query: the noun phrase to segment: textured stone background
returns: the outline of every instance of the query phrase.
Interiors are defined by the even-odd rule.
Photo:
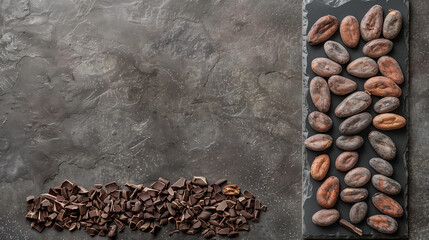
[[[0,0],[1,29],[0,48],[0,239],[91,239],[84,231],[60,232],[48,228],[42,234],[30,229],[25,217],[25,197],[32,194],[37,195],[67,179],[86,187],[115,180],[122,185],[126,181],[149,184],[159,176],[173,180],[183,176],[203,175],[212,181],[225,177],[232,182],[252,191],[268,205],[269,211],[262,215],[260,224],[253,224],[250,232],[240,234],[242,239],[300,239],[301,232],[301,1],[284,1],[166,0],[149,1],[113,0]],[[411,0],[410,101],[410,232],[411,239],[427,239],[429,235],[428,217],[429,177],[428,151],[429,105],[429,34],[427,28],[429,5],[426,0]],[[119,239],[152,238],[150,234],[139,232],[119,234]],[[170,226],[159,233],[156,239],[166,239]],[[170,239],[183,239],[185,235],[176,235]],[[199,235],[185,239],[202,239]]]

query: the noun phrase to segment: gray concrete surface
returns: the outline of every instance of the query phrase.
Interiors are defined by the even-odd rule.
[[[149,184],[159,176],[173,180],[183,176],[203,175],[212,181],[225,177],[230,181],[254,192],[269,208],[258,224],[252,224],[250,233],[240,233],[241,239],[300,239],[301,231],[301,24],[301,1],[236,1],[214,0],[198,1],[72,0],[2,0],[1,4],[0,73],[0,239],[91,239],[84,231],[58,233],[50,228],[41,234],[30,229],[25,217],[25,196],[39,194],[67,179],[86,187],[115,180],[122,184],[126,181]],[[428,153],[429,100],[429,35],[427,26],[429,6],[425,0],[411,0],[410,101],[410,192],[409,203],[410,239],[427,239],[429,235],[428,219],[429,175]],[[125,232],[118,239],[152,238],[150,234],[139,232]],[[167,240],[169,227],[154,238]],[[189,237],[177,235],[170,239],[201,239],[200,235]]]

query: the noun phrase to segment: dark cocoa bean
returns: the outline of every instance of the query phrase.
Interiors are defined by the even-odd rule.
[[[367,112],[363,112],[365,113],[360,113],[350,117],[345,120],[340,124],[339,129],[340,133],[344,135],[354,135],[364,130],[371,124],[372,118],[371,114]]]
[[[356,164],[359,158],[359,156],[357,152],[342,152],[336,159],[335,166],[337,170],[342,171],[347,171],[353,168]]]
[[[376,208],[382,213],[387,215],[391,217],[397,218],[402,217],[404,212],[402,206],[396,201],[390,197],[382,193],[377,193],[373,195],[372,200],[373,203]]]
[[[318,132],[326,132],[331,129],[333,123],[331,118],[327,115],[321,112],[315,111],[311,113],[310,113],[308,117],[308,119],[309,123],[312,128],[313,129]]]
[[[401,96],[402,92],[401,88],[392,80],[389,78],[381,76],[377,76],[371,78],[366,81],[364,85],[364,89],[370,93],[372,95],[382,97],[397,97]]]
[[[394,130],[399,129],[405,126],[406,124],[406,119],[403,117],[397,114],[391,113],[384,113],[378,115],[374,117],[373,122],[374,127],[381,130]]]
[[[339,212],[335,209],[322,209],[315,213],[312,217],[312,222],[317,225],[320,226],[328,226],[333,224],[338,221],[338,220],[340,216]]]
[[[363,145],[364,141],[362,137],[357,135],[355,136],[341,136],[337,138],[336,142],[336,146],[341,149],[347,151],[353,151],[358,149]]]
[[[347,117],[354,115],[363,111],[368,108],[371,104],[372,103],[372,99],[370,95],[365,92],[361,91],[360,91],[353,93],[345,98],[342,102],[339,103],[335,110],[335,115],[340,118]]]
[[[369,165],[376,171],[380,174],[381,174],[388,177],[393,175],[393,168],[391,164],[385,160],[381,158],[373,158],[369,161]]]
[[[404,81],[404,76],[400,67],[397,61],[393,58],[389,56],[384,56],[380,58],[377,61],[379,69],[382,75],[389,78],[395,82],[397,84],[402,84]]]
[[[371,178],[371,174],[369,170],[366,168],[362,167],[358,167],[351,170],[345,175],[344,180],[347,186],[348,185],[350,187],[361,187],[365,185],[370,179]]]
[[[332,208],[335,204],[338,198],[339,192],[339,180],[336,176],[331,176],[326,179],[319,188],[316,195],[316,199],[319,205],[323,207],[324,208]]]
[[[349,215],[350,220],[353,224],[357,224],[361,222],[365,217],[367,213],[368,209],[368,205],[364,202],[358,202],[353,205],[350,210]]]
[[[348,62],[350,60],[350,56],[348,52],[342,45],[337,42],[329,40],[330,41],[326,41],[324,45],[324,49],[327,56],[332,60],[340,64],[344,64]]]
[[[392,139],[386,135],[380,132],[376,131],[373,131],[369,133],[368,138],[371,145],[378,155],[382,158],[386,160],[391,160],[395,158],[396,154],[397,151],[396,146]]]
[[[400,101],[398,98],[394,97],[385,97],[381,99],[374,104],[374,108],[375,112],[380,113],[385,113],[390,112],[396,109],[400,106]]]
[[[388,15],[385,18],[383,26],[383,36],[388,39],[392,39],[396,38],[400,31],[402,26],[402,16],[400,12],[396,10],[390,10]]]
[[[356,90],[357,89],[357,85],[354,81],[342,76],[338,75],[332,75],[328,80],[328,84],[331,91],[333,93],[340,96],[348,94]]]
[[[390,40],[386,39],[374,39],[364,45],[363,50],[363,54],[369,57],[373,58],[377,58],[385,55],[391,51],[393,47],[393,43]]]
[[[330,107],[331,101],[330,93],[329,88],[327,82],[323,78],[315,76],[312,80],[311,80],[309,89],[311,98],[315,106],[319,111],[324,113],[328,111]]]
[[[401,187],[400,183],[388,177],[384,176],[380,174],[376,174],[372,177],[371,181],[374,187],[378,190],[384,193],[391,195],[396,195],[400,193],[402,188]]]
[[[319,76],[324,77],[329,77],[333,75],[337,75],[341,73],[342,69],[341,65],[327,58],[321,58],[323,57],[319,58],[315,58],[312,62],[311,65],[313,72]]]
[[[314,160],[311,166],[311,175],[313,178],[314,179],[318,181],[322,180],[326,175],[329,169],[330,165],[330,159],[328,155],[327,154],[323,154],[318,156],[314,159]]]
[[[363,78],[367,78],[375,76],[378,72],[378,66],[376,62],[372,59],[368,57],[360,57],[349,63],[346,69],[348,73],[356,77]]]
[[[311,45],[315,45],[323,42],[330,38],[337,30],[339,26],[339,22],[335,16],[329,15],[327,15],[320,18],[314,23],[309,32],[307,36],[307,42]]]
[[[344,18],[341,22],[340,29],[340,33],[342,40],[347,47],[353,48],[357,46],[359,42],[360,36],[359,24],[357,20],[354,16],[349,15]]]
[[[396,232],[398,227],[398,222],[397,224],[396,220],[389,216],[385,215],[375,215],[368,218],[367,219],[367,224],[374,229],[382,233],[388,234],[392,234]]]
[[[333,141],[332,137],[326,134],[317,134],[315,135],[314,135],[305,140],[304,144],[306,148],[307,148],[314,151],[322,151],[327,149],[331,146]]]
[[[360,26],[360,30],[362,38],[366,41],[370,41],[377,38],[381,35],[383,22],[383,14],[382,7],[379,5],[375,5],[366,13],[361,22]]]
[[[367,198],[368,194],[368,191],[364,188],[346,188],[341,192],[340,196],[342,201],[346,203],[354,203],[362,201]]]

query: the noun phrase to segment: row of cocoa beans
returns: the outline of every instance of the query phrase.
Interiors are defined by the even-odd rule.
[[[393,48],[392,40],[400,33],[402,25],[402,17],[399,11],[391,10],[383,20],[383,11],[381,6],[375,5],[366,14],[359,25],[356,17],[348,16],[343,19],[340,25],[336,17],[328,15],[322,17],[314,23],[307,36],[307,41],[311,46],[325,42],[323,46],[327,58],[321,57],[312,60],[311,68],[316,75],[310,82],[309,87],[311,99],[318,111],[311,112],[308,116],[308,121],[311,128],[319,133],[307,138],[304,143],[305,147],[313,151],[325,151],[333,145],[333,138],[326,133],[333,127],[333,120],[326,114],[331,106],[331,93],[340,96],[348,95],[336,107],[334,113],[337,118],[346,118],[339,126],[339,132],[343,135],[336,139],[335,144],[338,148],[344,151],[335,159],[335,168],[341,172],[347,172],[344,178],[344,182],[348,187],[340,191],[339,179],[335,176],[325,178],[330,168],[331,162],[328,154],[323,154],[316,157],[311,166],[311,177],[319,182],[325,179],[317,191],[316,198],[317,202],[323,209],[315,213],[312,218],[313,223],[320,226],[330,226],[339,220],[340,214],[334,207],[339,196],[343,202],[353,204],[349,213],[349,219],[354,225],[359,223],[367,216],[368,206],[364,201],[369,195],[368,190],[363,187],[371,180],[372,184],[379,192],[372,196],[372,203],[382,214],[367,217],[367,224],[380,232],[390,234],[396,232],[398,228],[398,222],[393,218],[399,218],[403,216],[404,211],[401,205],[388,195],[398,195],[402,188],[398,182],[390,178],[393,174],[393,167],[388,161],[395,159],[397,152],[396,144],[389,136],[379,131],[371,131],[368,136],[370,144],[379,157],[373,158],[369,161],[369,165],[378,173],[372,176],[369,169],[362,167],[355,167],[359,159],[359,154],[355,151],[363,146],[364,140],[362,136],[358,135],[372,124],[378,130],[396,130],[406,126],[406,118],[392,112],[400,106],[399,98],[403,92],[399,86],[404,82],[404,75],[397,61],[393,58],[387,55]],[[364,91],[357,91],[357,85],[355,81],[340,75],[343,69],[342,65],[346,64],[350,61],[350,55],[345,47],[339,43],[328,39],[337,31],[339,26],[342,42],[348,47],[353,48],[357,46],[361,37],[366,43],[361,51],[365,57],[357,58],[347,65],[346,71],[354,77],[367,79],[364,84]],[[374,111],[379,114],[374,117],[368,112],[364,112],[372,105],[372,96],[382,97],[373,106]],[[379,38],[382,32],[384,38]]]

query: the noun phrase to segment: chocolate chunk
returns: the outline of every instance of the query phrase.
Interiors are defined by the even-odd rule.
[[[181,178],[170,187],[174,190],[180,189],[185,187],[185,185],[186,179],[182,177],[183,178]]]
[[[114,191],[119,189],[119,187],[117,183],[116,182],[112,182],[105,185],[105,186],[107,193],[108,194],[112,193]]]
[[[192,180],[192,183],[198,186],[205,186],[209,185],[207,183],[207,181],[205,177],[198,176],[194,176]]]
[[[224,201],[220,202],[221,203],[217,206],[216,210],[219,211],[224,211],[228,206],[226,202],[227,201]]]
[[[34,202],[35,197],[33,196],[29,196],[26,198],[26,202],[29,203]]]

